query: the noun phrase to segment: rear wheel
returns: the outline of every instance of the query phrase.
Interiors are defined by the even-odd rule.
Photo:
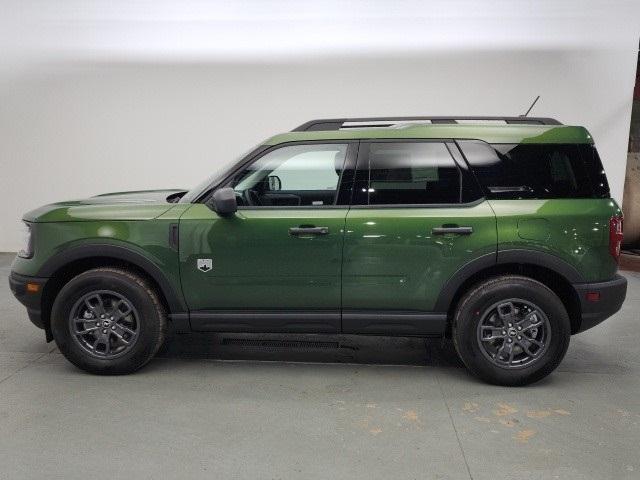
[[[125,374],[139,369],[153,357],[163,342],[166,331],[166,314],[154,290],[140,277],[125,270],[113,268],[99,268],[82,273],[66,284],[59,293],[52,308],[51,325],[53,335],[59,349],[70,362],[87,371],[99,374]]]
[[[487,382],[502,385],[524,385],[540,380],[556,368],[566,353],[570,337],[570,321],[563,303],[548,287],[533,279],[519,276],[502,276],[482,283],[471,289],[462,299],[456,311],[453,326],[453,336],[456,349],[465,366],[473,373]]]

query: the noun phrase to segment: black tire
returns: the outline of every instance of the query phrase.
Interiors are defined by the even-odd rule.
[[[456,350],[462,361],[469,371],[488,383],[506,386],[522,386],[538,381],[551,373],[561,362],[568,348],[571,334],[570,320],[562,301],[545,285],[530,278],[513,275],[507,275],[494,278],[481,283],[470,289],[462,298],[457,307],[453,322],[453,338]],[[530,307],[523,303],[513,303],[513,299],[521,299],[537,307],[545,319],[545,331],[549,331],[548,342],[538,352],[539,356],[528,356],[519,345],[517,350],[524,359],[521,366],[507,366],[502,360],[508,356],[501,353],[498,346],[498,360],[494,359],[497,353],[490,351],[494,344],[500,346],[505,342],[515,342],[515,339],[509,336],[519,334],[510,329],[505,338],[497,340],[493,343],[481,340],[480,321],[485,325],[492,312],[497,312],[498,305],[510,305],[507,310],[515,305],[526,305],[522,310],[527,311]],[[489,321],[495,321],[497,313]],[[503,320],[499,319],[498,325],[502,325]],[[514,313],[520,311],[513,308]]]
[[[78,367],[91,373],[106,375],[128,374],[137,370],[143,366],[155,355],[165,339],[167,327],[167,315],[155,291],[140,277],[126,270],[117,268],[97,268],[82,273],[71,280],[60,290],[53,304],[51,316],[51,327],[54,339],[59,349],[69,361]],[[114,358],[100,357],[96,354],[92,354],[83,347],[83,339],[72,333],[73,324],[71,314],[83,304],[83,298],[93,292],[106,292],[110,294],[122,296],[135,312],[136,328],[135,340],[128,345],[120,341],[120,348],[125,350]],[[118,338],[113,338],[105,342],[119,342]]]

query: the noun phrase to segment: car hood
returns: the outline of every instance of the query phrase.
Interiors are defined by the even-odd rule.
[[[148,220],[156,218],[166,212],[176,204],[170,201],[186,190],[174,189],[169,190],[156,190],[107,193],[81,200],[66,201],[43,206],[25,214],[23,220],[31,222],[89,221],[96,220]]]

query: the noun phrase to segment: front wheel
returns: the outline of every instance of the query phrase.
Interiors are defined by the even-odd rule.
[[[143,279],[128,271],[114,268],[98,268],[81,273],[66,284],[58,294],[52,308],[51,323],[52,333],[58,347],[68,360],[77,366],[92,373],[103,374],[125,374],[139,369],[153,357],[163,342],[166,330],[166,314],[155,292]]]
[[[472,288],[462,299],[456,311],[453,324],[454,343],[458,354],[468,370],[489,383],[508,386],[526,385],[537,381],[548,375],[559,365],[567,350],[570,338],[570,321],[562,301],[547,287],[538,281],[525,277],[511,275],[491,279]]]

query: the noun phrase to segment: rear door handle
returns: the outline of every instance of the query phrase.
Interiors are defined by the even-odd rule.
[[[293,227],[289,229],[289,234],[293,236],[308,235],[326,235],[330,232],[328,227]]]
[[[456,226],[457,227],[436,227],[432,229],[432,234],[435,235],[454,234],[465,235],[469,235],[473,233],[473,228],[469,226],[464,226],[460,227]]]

